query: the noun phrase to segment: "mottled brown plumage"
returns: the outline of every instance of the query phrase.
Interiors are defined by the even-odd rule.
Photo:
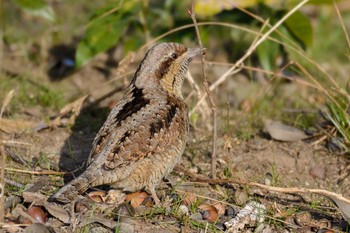
[[[49,200],[56,200],[64,203],[72,200],[79,194],[85,191],[90,187],[106,184],[118,189],[132,192],[144,189],[152,194],[156,204],[160,204],[154,189],[159,183],[173,168],[179,160],[185,148],[189,127],[187,106],[183,99],[181,91],[183,83],[184,75],[191,60],[195,55],[200,54],[201,49],[189,49],[179,43],[161,43],[151,48],[139,66],[132,80],[123,97],[112,110],[105,123],[96,136],[90,153],[86,170],[78,177],[63,187],[55,194],[51,196]]]

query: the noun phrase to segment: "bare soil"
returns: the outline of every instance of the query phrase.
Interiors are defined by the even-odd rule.
[[[49,124],[60,112],[56,110],[46,110],[42,108],[22,109],[12,116],[4,115],[15,122],[21,120],[31,123],[33,127],[26,127],[21,123],[9,131],[1,131],[0,135],[4,142],[8,157],[6,164],[7,171],[5,178],[24,185],[34,183],[41,177],[40,171],[60,171],[69,172],[74,171],[74,176],[70,173],[64,176],[50,175],[49,183],[37,192],[46,196],[80,173],[88,156],[94,136],[108,114],[112,103],[121,97],[123,88],[129,82],[124,77],[112,82],[114,69],[102,66],[108,58],[104,54],[81,70],[59,81],[51,82],[46,76],[44,67],[29,66],[19,59],[13,58],[10,53],[2,63],[5,71],[12,74],[14,79],[24,74],[34,83],[44,82],[47,86],[65,88],[64,98],[73,101],[85,94],[90,94],[88,100],[74,122],[70,124],[67,115],[62,118],[61,125],[50,127],[38,131],[32,130],[40,124]],[[223,130],[226,123],[219,123],[217,178],[231,178],[280,187],[291,187],[324,189],[341,194],[350,199],[349,164],[349,157],[329,150],[322,141],[313,145],[314,140],[291,142],[279,142],[267,137],[262,128],[248,140],[239,139],[236,134]],[[331,202],[322,196],[312,195],[299,196],[268,192],[257,188],[236,184],[212,185],[194,182],[184,172],[174,171],[159,187],[158,192],[163,202],[181,197],[183,191],[190,192],[202,197],[200,203],[212,203],[216,200],[224,202],[226,214],[221,214],[219,220],[209,228],[209,232],[224,231],[223,223],[234,217],[238,210],[252,200],[262,203],[268,208],[268,216],[259,232],[326,232],[327,229],[346,230],[346,224],[340,213]],[[201,224],[194,225],[190,220],[175,214],[175,204],[169,204],[168,207],[158,213],[155,207],[150,208],[152,213],[131,217],[124,204],[112,213],[95,209],[94,215],[121,222],[121,232],[205,232],[207,220],[197,220]],[[193,126],[187,149],[183,156],[180,166],[192,173],[210,177],[210,162],[211,132],[206,127],[210,119],[201,120]],[[226,104],[224,99],[231,98],[244,99],[246,94],[242,90],[248,81],[240,76],[231,81],[222,90],[229,94],[225,97],[218,95],[219,121],[224,122],[227,108],[234,112],[239,112],[237,104]],[[71,232],[73,224],[63,224],[52,214],[45,212],[50,220],[47,225],[58,232]],[[93,223],[84,228],[76,228],[75,231],[100,232],[113,232],[106,225]],[[9,184],[5,196],[22,195],[18,190]],[[193,217],[197,212],[202,218],[205,213],[190,205],[189,215]],[[243,232],[258,232],[255,224],[244,226]],[[15,220],[14,207],[7,210],[7,221]],[[15,172],[13,168],[28,171],[38,171],[39,175]],[[113,90],[120,90],[101,100],[99,99]],[[289,82],[289,89],[300,91],[294,84]],[[185,92],[187,97],[191,90],[186,82]],[[228,125],[236,124],[235,119],[230,119]],[[24,209],[28,208],[31,203],[24,203]],[[134,210],[145,208],[149,211],[144,204]],[[192,99],[188,100],[190,107],[194,104]],[[193,72],[197,73],[198,67],[194,67]],[[251,85],[259,86],[259,82],[255,82]],[[107,191],[109,187],[99,187]],[[222,73],[224,70],[218,70],[214,72]]]

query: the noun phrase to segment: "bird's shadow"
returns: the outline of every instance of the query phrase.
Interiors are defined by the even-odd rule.
[[[59,170],[62,171],[68,172],[64,177],[64,182],[66,183],[73,179],[82,173],[85,169],[86,164],[92,147],[92,143],[100,127],[102,126],[110,111],[110,109],[106,107],[100,107],[93,105],[88,105],[82,109],[77,117],[73,126],[71,126],[71,131],[70,136],[66,139],[62,148],[60,152],[60,156],[58,166]]]

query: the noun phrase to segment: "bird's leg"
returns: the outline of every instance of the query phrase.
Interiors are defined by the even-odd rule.
[[[160,201],[156,194],[155,189],[156,188],[153,187],[149,188],[149,192],[150,192],[152,197],[154,201],[156,206],[160,207],[161,205],[160,206]]]

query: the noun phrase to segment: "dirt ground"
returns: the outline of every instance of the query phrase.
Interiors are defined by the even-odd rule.
[[[110,188],[105,186],[91,189],[78,198],[76,202],[65,205],[48,205],[46,199],[66,183],[82,172],[94,138],[115,102],[120,99],[136,68],[146,51],[139,51],[128,58],[123,65],[117,66],[124,55],[120,46],[98,56],[81,69],[74,71],[64,66],[64,59],[73,59],[77,41],[88,21],[87,13],[95,11],[101,3],[88,5],[84,2],[73,1],[68,4],[58,4],[62,1],[54,1],[57,15],[62,15],[60,24],[45,31],[37,18],[25,14],[20,18],[9,28],[14,31],[19,30],[19,35],[13,33],[18,41],[4,45],[0,65],[0,86],[14,90],[14,97],[6,109],[0,123],[0,135],[7,155],[5,176],[6,180],[5,223],[0,232],[127,232],[150,232],[154,233],[177,232],[187,233],[198,232],[316,232],[320,233],[339,232],[350,232],[350,227],[335,204],[324,196],[313,194],[295,194],[270,191],[249,184],[255,182],[269,187],[319,189],[330,191],[350,199],[350,157],[329,146],[327,138],[320,140],[326,134],[317,130],[323,120],[317,109],[312,109],[314,102],[324,103],[325,97],[298,83],[281,80],[270,81],[263,74],[245,70],[228,78],[225,82],[212,92],[218,109],[217,170],[217,183],[211,179],[212,122],[209,109],[202,106],[190,117],[191,125],[190,139],[180,163],[156,190],[163,204],[162,208],[153,206],[151,198],[147,197],[136,208],[123,201],[108,202],[105,195]],[[274,120],[281,120],[302,130],[310,130],[299,123],[308,118],[315,126],[310,129],[318,132],[303,141],[283,142],[272,139],[263,127],[263,120],[270,117]],[[216,41],[209,41],[206,60],[226,63],[235,59]],[[237,217],[240,211],[253,203],[259,203],[267,210],[262,213],[255,213],[240,219],[240,226],[230,229],[225,223]],[[336,64],[337,60],[328,58],[328,52],[323,52],[329,61],[321,66],[327,71],[335,70],[347,83],[350,65]],[[35,101],[39,91],[51,98],[55,91],[61,91],[64,105],[56,108]],[[208,80],[211,84],[228,69],[227,65],[207,63]],[[196,106],[198,97],[189,81],[185,81],[184,96],[190,110]],[[196,61],[190,67],[191,74],[203,93],[200,63]],[[32,206],[38,206],[45,218],[44,225],[31,224],[42,221],[28,212]],[[88,94],[82,105],[60,114],[67,106]],[[35,34],[36,30],[46,32],[24,39],[19,37]],[[6,95],[5,91],[0,90],[0,103]],[[246,65],[255,62],[253,57]],[[53,43],[59,37],[60,44]],[[102,190],[102,194],[90,194]]]
[[[194,181],[188,174],[175,169],[158,188],[158,194],[163,202],[184,198],[183,192],[189,192],[201,197],[199,203],[187,205],[189,218],[182,217],[178,213],[179,206],[172,204],[157,213],[157,209],[144,205],[137,207],[135,211],[148,212],[132,217],[123,205],[112,213],[105,210],[112,207],[94,208],[93,214],[118,223],[117,227],[108,227],[104,224],[98,223],[88,224],[75,228],[76,231],[93,232],[112,232],[111,228],[119,229],[123,232],[217,232],[225,231],[224,222],[234,217],[241,208],[251,201],[256,201],[265,205],[268,210],[264,223],[257,227],[257,223],[248,224],[242,228],[241,232],[334,232],[329,229],[346,231],[347,226],[338,209],[326,198],[316,195],[292,195],[279,193],[239,184],[215,185]],[[52,127],[47,127],[58,114],[58,111],[43,112],[43,108],[35,107],[19,111],[11,117],[9,125],[2,125],[1,136],[8,154],[6,178],[23,185],[30,184],[47,175],[40,175],[40,171],[59,171],[80,173],[89,153],[94,136],[109,112],[111,103],[121,97],[123,91],[117,91],[110,96],[99,101],[100,98],[118,87],[122,90],[127,84],[129,78],[114,80],[92,64],[59,82],[53,83],[45,81],[48,85],[66,87],[65,98],[75,100],[85,94],[90,94],[81,112],[73,122],[69,122],[69,114],[60,118],[59,124]],[[275,141],[267,136],[263,128],[259,129],[259,133],[247,140],[240,139],[233,133],[226,132],[220,126],[217,146],[218,152],[218,178],[228,178],[249,181],[279,187],[293,187],[329,190],[350,199],[349,164],[349,157],[329,150],[323,141],[316,143],[312,138],[306,141],[286,142]],[[193,174],[210,176],[210,162],[211,134],[209,129],[203,128],[198,123],[192,127],[190,140],[179,166]],[[29,67],[9,55],[2,64],[6,73],[12,73],[15,80],[22,73],[28,74],[34,83],[47,78],[46,74],[40,74],[38,80],[34,77],[38,73],[33,67]],[[202,219],[207,210],[200,210],[197,204],[211,203],[222,200],[224,210],[217,222],[208,227],[207,221]],[[74,177],[70,173],[66,175],[50,175],[48,183],[37,192],[47,197],[55,190]],[[46,212],[49,219],[46,225],[58,232],[71,232],[74,224],[63,224],[55,214]],[[235,98],[248,81],[239,76],[222,89],[228,93],[229,98]],[[15,195],[22,197],[21,190],[9,185],[5,195],[11,197]],[[7,221],[16,218],[12,207],[7,210]],[[17,172],[13,169],[37,171],[36,175]],[[223,106],[219,113],[219,120],[223,121],[226,110]],[[184,93],[189,94],[190,90],[187,82]],[[102,56],[97,60],[97,64],[107,58]],[[23,209],[29,208],[31,203],[24,203]],[[235,95],[230,92],[231,88],[236,88]],[[297,89],[290,82],[290,89]],[[194,73],[198,72],[198,67],[194,67]],[[216,72],[223,73],[224,69]],[[189,105],[193,104],[189,99]],[[107,186],[101,188],[107,190]]]

